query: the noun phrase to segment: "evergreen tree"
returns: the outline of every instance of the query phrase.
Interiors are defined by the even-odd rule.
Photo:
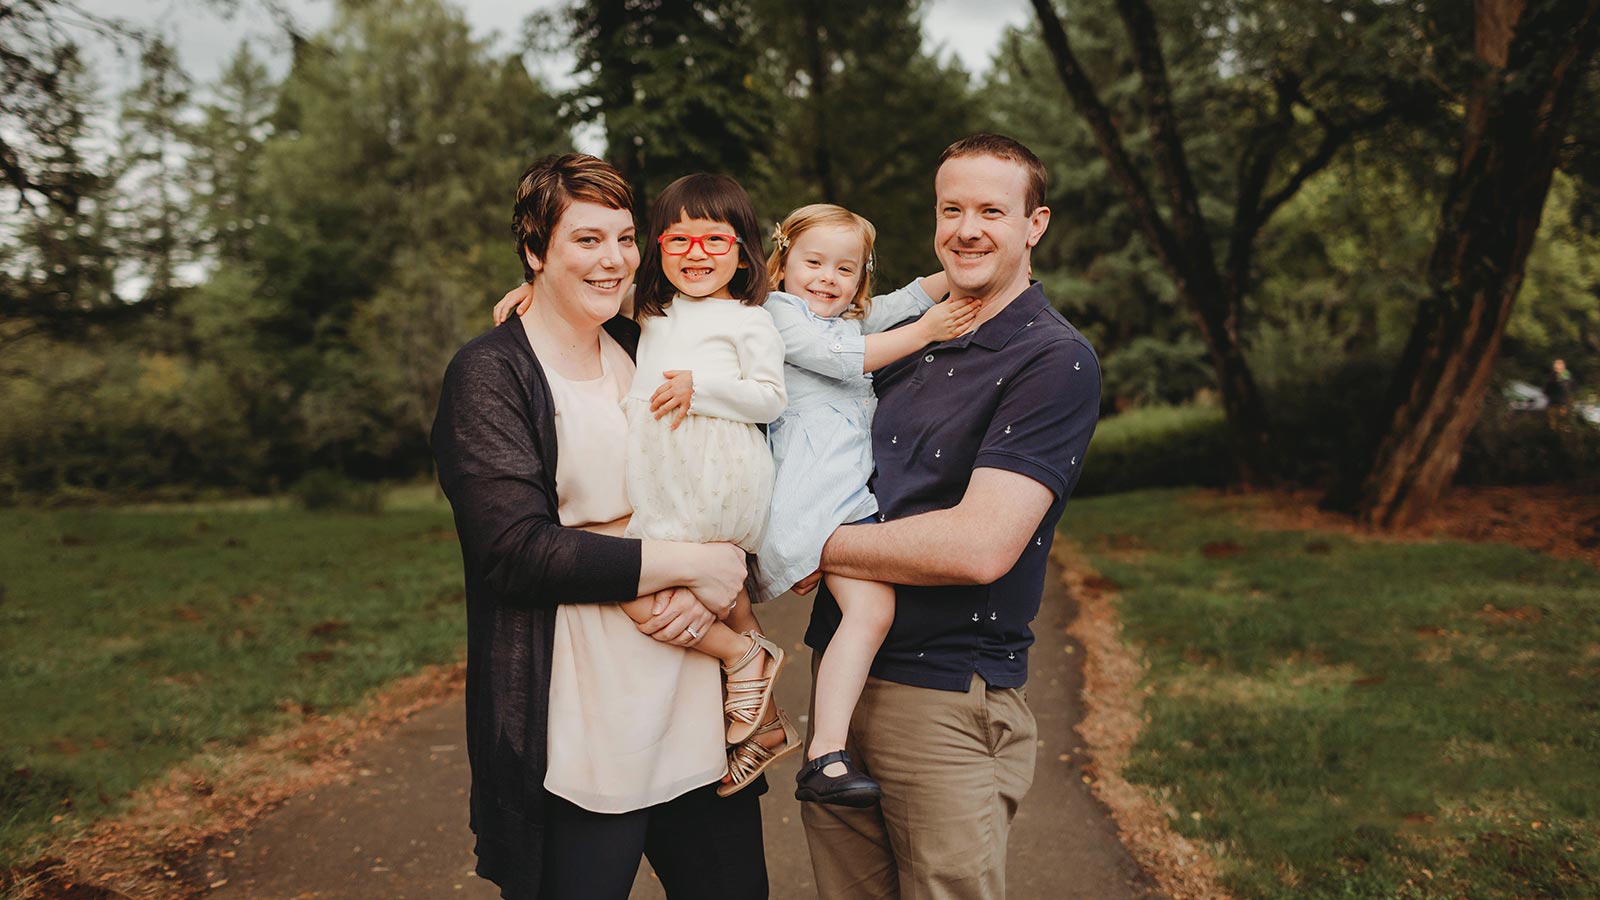
[[[114,263],[118,256],[110,217],[115,182],[90,160],[88,147],[98,139],[93,123],[99,115],[93,80],[83,65],[76,47],[66,46],[55,67],[54,103],[40,110],[29,156],[28,183],[50,202],[22,205],[10,225],[18,239],[0,248],[0,324],[0,349],[28,334],[79,335],[92,323],[123,317],[134,309],[116,294]]]
[[[757,171],[770,146],[774,116],[772,88],[761,80],[758,65],[763,46],[752,0],[593,0],[570,7],[565,16],[584,81],[570,96],[573,119],[604,124],[607,159],[631,181],[640,210],[670,181],[698,170],[724,173],[745,180]]]
[[[253,258],[253,234],[264,212],[258,191],[263,148],[269,135],[278,90],[248,42],[241,44],[211,91],[211,99],[201,106],[201,120],[193,130],[189,167],[189,181],[197,214],[200,244],[221,263],[243,264]]]
[[[158,307],[168,307],[181,287],[179,269],[193,260],[194,239],[183,160],[187,154],[189,130],[185,117],[189,110],[191,83],[179,66],[172,45],[158,38],[141,48],[139,81],[122,96],[118,160],[121,208],[118,217],[122,238],[124,273],[144,286],[142,302]]]

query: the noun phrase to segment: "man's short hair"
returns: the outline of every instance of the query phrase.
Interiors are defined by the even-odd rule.
[[[512,227],[526,282],[532,283],[536,274],[526,261],[529,252],[542,261],[545,257],[553,231],[572,202],[589,202],[615,209],[632,210],[633,194],[630,185],[620,172],[608,163],[587,154],[571,153],[559,156],[551,155],[537,160],[524,171],[517,185],[512,220]]]
[[[1009,137],[990,133],[979,133],[957,141],[946,148],[939,158],[936,169],[952,158],[979,156],[988,156],[1020,164],[1027,173],[1026,212],[1030,214],[1044,205],[1048,178],[1047,170],[1041,160],[1023,144]]]

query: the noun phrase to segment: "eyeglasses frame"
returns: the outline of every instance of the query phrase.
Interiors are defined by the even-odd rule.
[[[657,241],[662,253],[669,256],[685,256],[689,254],[697,243],[705,255],[718,258],[734,251],[736,246],[742,245],[742,240],[738,235],[723,233],[711,233],[697,236],[689,235],[679,232],[668,232],[658,236]],[[721,253],[712,253],[705,243],[705,238],[718,237],[731,239],[732,242],[727,250]],[[669,237],[678,238],[687,238],[689,243],[682,253],[673,253],[666,250],[664,241]]]

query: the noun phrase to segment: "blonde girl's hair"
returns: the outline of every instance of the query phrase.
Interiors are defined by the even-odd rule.
[[[863,269],[856,292],[849,305],[842,314],[843,318],[858,319],[865,318],[870,307],[871,281],[874,268],[874,249],[876,230],[870,221],[838,205],[818,202],[797,208],[775,227],[772,235],[774,248],[767,262],[769,285],[775,291],[782,286],[783,274],[788,256],[796,240],[808,230],[820,227],[841,227],[854,228],[859,232],[863,245]]]

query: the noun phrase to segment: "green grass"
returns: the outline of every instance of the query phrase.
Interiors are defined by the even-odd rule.
[[[15,864],[38,852],[44,842],[114,810],[131,789],[204,750],[231,746],[298,721],[302,710],[329,711],[352,705],[371,689],[432,664],[459,658],[464,636],[459,553],[446,506],[420,492],[409,492],[382,514],[309,513],[266,502],[161,508],[42,510],[0,508],[0,865]]]
[[[1061,530],[1086,549],[1093,564],[1120,587],[1125,635],[1149,660],[1147,723],[1129,765],[1128,776],[1171,804],[1177,831],[1218,848],[1225,884],[1241,898],[1600,898],[1600,573],[1585,565],[1491,544],[1363,542],[1335,534],[1257,530],[1235,502],[1180,491],[1151,491],[1073,502]]]

